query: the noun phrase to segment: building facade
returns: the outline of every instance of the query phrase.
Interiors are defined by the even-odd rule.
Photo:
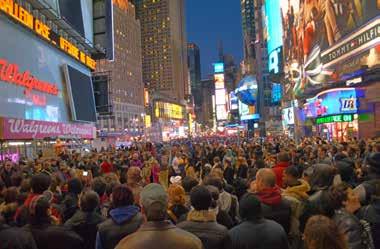
[[[199,120],[202,125],[207,126],[210,128],[212,128],[214,124],[215,114],[213,97],[215,94],[215,80],[213,79],[203,79],[205,80],[201,80],[202,89],[201,93],[202,99],[201,109],[201,113],[199,117]]]
[[[191,89],[191,93],[193,101],[194,101],[195,113],[197,117],[201,114],[201,110],[202,100],[201,91],[202,87],[201,82],[201,72],[200,55],[200,51],[198,47],[195,43],[188,43],[187,49],[188,63],[189,76]]]
[[[64,10],[66,6],[64,1],[60,1],[61,13],[57,5],[47,6],[46,1],[0,1],[0,126],[0,139],[2,143],[0,150],[0,161],[10,157],[15,162],[20,156],[37,157],[37,151],[41,150],[45,156],[46,149],[51,149],[57,138],[85,140],[94,138],[96,117],[94,94],[91,79],[91,70],[95,69],[96,63],[92,56],[96,51],[91,41],[83,42],[91,29],[92,15],[84,15],[91,12],[92,4],[82,1],[77,3],[79,7],[72,12],[78,13],[76,26],[69,25],[70,17]],[[62,16],[67,17],[66,21],[57,17]]]
[[[144,128],[144,86],[142,78],[142,68],[140,24],[135,15],[135,6],[126,0],[113,1],[114,29],[114,61],[102,60],[97,61],[96,75],[108,74],[109,78],[109,88],[111,111],[106,115],[100,115],[98,122],[98,129],[107,132],[113,132],[131,135],[142,135]]]
[[[143,61],[143,80],[147,88],[152,92],[158,91],[162,93],[173,97],[177,103],[185,104],[185,96],[189,95],[187,59],[187,44],[185,32],[184,0],[135,0],[136,10],[137,16],[141,24],[142,57]]]
[[[256,38],[256,29],[255,0],[241,0],[241,11],[242,21],[243,39],[244,65],[246,73],[250,74],[254,73],[256,54],[255,44]]]

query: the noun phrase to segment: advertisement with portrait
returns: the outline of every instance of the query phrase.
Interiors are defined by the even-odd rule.
[[[0,33],[5,34],[0,36],[0,69],[1,73],[0,81],[0,116],[30,120],[34,120],[56,122],[67,122],[71,121],[66,89],[64,78],[62,71],[62,65],[67,64],[87,75],[90,76],[89,69],[55,47],[51,46],[40,38],[27,31],[23,26],[16,25],[4,16],[0,16]]]
[[[380,52],[375,47],[380,44],[379,25],[380,2],[373,0],[328,0],[324,1],[304,0],[288,0],[286,1],[280,1],[281,15],[283,31],[283,52],[286,59],[285,72],[288,85],[284,88],[288,91],[292,90],[297,97],[301,97],[309,94],[314,91],[332,83],[339,81],[345,74],[350,73],[341,68],[340,66],[352,58],[364,53],[370,54]]]

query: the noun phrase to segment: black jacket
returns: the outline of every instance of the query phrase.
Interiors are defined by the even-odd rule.
[[[84,242],[82,238],[77,234],[68,228],[63,226],[58,226],[46,223],[39,225],[27,225],[24,227],[26,230],[31,232],[36,243],[38,249],[62,249],[73,248],[80,249],[84,248]]]
[[[96,244],[96,248],[109,249],[113,249],[119,242],[122,239],[128,235],[137,231],[143,222],[143,218],[139,210],[136,206],[128,206],[114,209],[110,211],[110,218],[105,221],[98,226],[98,234]]]
[[[259,220],[248,221],[244,221],[239,225],[231,229],[229,232],[232,242],[231,249],[246,249],[250,248],[259,249],[288,249],[289,247],[286,233],[285,232],[281,225],[271,220],[263,219],[257,219]]]
[[[29,232],[17,227],[11,227],[7,225],[3,224],[0,224],[0,249],[37,249],[37,247],[32,235]]]
[[[72,217],[79,208],[78,205],[78,196],[72,193],[67,193],[62,201],[61,208],[63,215],[62,213],[63,218],[63,222],[65,222]]]
[[[95,244],[97,231],[97,225],[105,220],[102,216],[95,212],[90,213],[86,213],[80,210],[78,210],[70,219],[66,221],[65,226],[67,226],[77,233],[77,234],[81,236],[85,243],[84,248],[87,249],[93,249],[95,248]]]
[[[351,249],[365,249],[365,246],[362,240],[363,227],[360,223],[359,219],[354,215],[347,212],[342,209],[337,211],[336,211],[334,217],[333,215],[333,219],[341,232],[346,236],[348,244],[348,248]]]
[[[307,221],[311,216],[316,215],[323,215],[331,218],[334,214],[334,212],[329,204],[328,192],[327,187],[326,189],[320,190],[311,195],[305,203],[304,211],[300,218],[300,231],[302,231],[303,232]]]
[[[262,210],[263,216],[267,219],[273,220],[274,221],[280,224],[284,229],[287,234],[288,234],[290,230],[291,210],[290,204],[286,201],[282,200],[280,204],[275,206],[271,206],[264,204],[260,205],[262,206]]]
[[[380,248],[380,236],[378,236],[380,233],[380,197],[378,197],[372,196],[372,200],[371,204],[362,208],[357,214],[360,219],[363,219],[370,223],[371,227],[372,237],[374,241],[375,248]]]
[[[204,211],[198,211],[194,210],[190,211],[187,217],[187,221],[181,222],[176,226],[195,235],[201,240],[205,249],[231,249],[231,242],[230,238],[228,234],[228,229],[221,225],[216,222],[216,216],[215,212],[206,210]]]

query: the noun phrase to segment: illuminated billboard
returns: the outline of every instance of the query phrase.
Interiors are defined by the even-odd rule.
[[[66,64],[79,71],[89,77],[92,74],[88,68],[70,55],[63,53],[26,29],[17,26],[6,18],[0,18],[0,27],[2,34],[8,35],[0,35],[0,104],[0,116],[26,120],[33,120],[66,123],[72,121],[71,116],[71,112],[68,105],[68,95],[66,89],[66,83],[62,71],[62,66]],[[72,84],[81,86],[81,81],[73,80]]]
[[[185,115],[184,116],[185,108],[182,106],[177,104],[159,101],[158,100],[155,104],[155,116],[156,118],[173,119],[184,119]]]
[[[216,108],[216,116],[218,121],[221,120],[226,120],[228,116],[227,109],[226,111],[226,106],[224,105],[217,105]]]
[[[224,73],[224,63],[214,63],[214,73],[216,74],[220,73]]]
[[[226,103],[226,90],[224,89],[216,89],[215,91],[216,105],[225,105]]]
[[[271,74],[277,74],[281,73],[283,69],[282,66],[282,55],[283,36],[281,15],[280,8],[280,0],[266,0],[265,3],[266,26],[267,27],[266,34],[268,53],[268,69]]]
[[[95,71],[96,65],[95,59],[92,59],[88,53],[76,46],[65,37],[63,37],[46,25],[43,21],[36,17],[14,1],[10,0],[8,1],[0,1],[0,10],[7,15],[13,20],[22,24],[26,28],[48,43],[58,48],[64,52],[77,60],[91,69]]]
[[[224,82],[224,74],[216,74],[214,75],[215,83],[215,89],[220,89],[225,87]]]
[[[286,108],[282,110],[282,121],[284,126],[293,125],[294,125],[295,122],[294,109],[293,107],[289,107],[291,108]]]
[[[259,114],[256,113],[256,109],[255,106],[249,106],[245,104],[239,100],[239,112],[240,120],[251,120],[258,119],[260,118]]]
[[[296,97],[308,95],[317,90],[339,81],[354,77],[363,72],[362,68],[371,68],[379,64],[379,49],[374,48],[380,44],[380,32],[378,32],[380,25],[380,2],[375,0],[355,1],[322,1],[290,0],[280,2],[283,36],[283,53],[286,60],[285,71],[287,72],[285,89],[289,92],[293,91]]]
[[[282,85],[278,83],[272,83],[271,100],[272,103],[279,103],[281,101],[282,97]]]
[[[364,93],[363,90],[352,88],[339,88],[335,89],[331,89],[320,93],[314,97],[306,100],[306,102],[304,105],[304,112],[306,116],[310,118],[314,118],[322,116],[334,115],[339,114],[350,114],[357,113],[359,105],[359,99],[364,97]]]

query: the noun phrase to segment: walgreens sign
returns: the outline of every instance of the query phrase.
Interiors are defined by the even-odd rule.
[[[18,65],[13,63],[8,62],[6,59],[0,59],[0,81],[6,82],[10,84],[14,84],[19,86],[24,87],[28,90],[33,90],[52,95],[57,96],[59,91],[56,85],[48,82],[43,81],[32,75],[29,70],[21,72]]]
[[[93,139],[95,134],[95,127],[90,124],[78,124],[60,123],[40,121],[28,120],[9,118],[2,118],[0,121],[0,139],[43,139],[49,137],[69,137],[87,139]]]

